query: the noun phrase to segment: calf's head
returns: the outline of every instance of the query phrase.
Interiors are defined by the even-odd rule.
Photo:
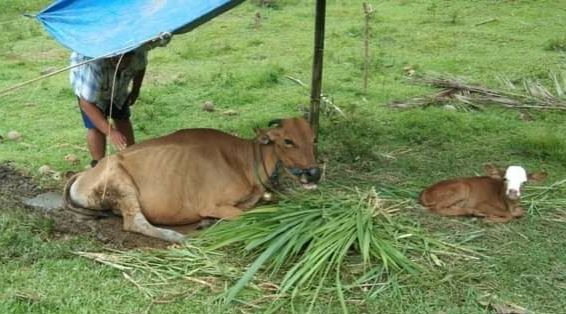
[[[520,166],[510,166],[504,171],[495,167],[495,166],[489,164],[485,166],[487,174],[492,177],[498,179],[503,180],[505,189],[504,192],[506,197],[511,200],[515,201],[520,199],[521,195],[521,189],[524,183],[529,180],[534,181],[541,181],[545,179],[547,175],[543,172],[539,172],[531,173],[527,174],[526,170]]]
[[[310,126],[304,118],[291,118],[289,119],[278,119],[270,121],[268,129],[260,129],[256,130],[259,142],[264,145],[274,145],[275,154],[282,164],[283,168],[300,182],[305,189],[312,189],[316,188],[321,176],[321,171],[317,164],[314,154],[314,134]]]

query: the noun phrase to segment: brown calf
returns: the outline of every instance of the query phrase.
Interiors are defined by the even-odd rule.
[[[452,179],[439,182],[427,188],[421,192],[419,199],[420,204],[437,214],[447,216],[472,216],[483,217],[485,222],[506,222],[516,217],[524,216],[524,210],[520,205],[521,187],[527,180],[540,181],[546,179],[546,174],[542,172],[527,174],[524,168],[517,166],[509,166],[505,172],[489,164],[484,167],[489,176],[483,176]]]

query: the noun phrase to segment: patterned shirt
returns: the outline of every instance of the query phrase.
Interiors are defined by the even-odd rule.
[[[93,103],[104,112],[110,106],[110,102],[112,90],[112,85],[115,69],[111,59],[107,58],[88,63],[71,69],[70,74],[70,82],[76,96],[80,97],[89,102]],[[114,91],[114,97],[113,106],[121,109],[129,94],[130,84],[137,73],[145,68],[147,64],[147,50],[143,47],[135,50],[130,62],[128,65],[117,73]],[[73,51],[70,58],[71,65],[75,65],[91,59]]]

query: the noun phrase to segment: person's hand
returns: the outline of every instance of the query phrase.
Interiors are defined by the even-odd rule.
[[[120,151],[126,148],[127,146],[127,142],[126,138],[122,133],[117,130],[113,128],[112,128],[109,134],[109,136],[113,144],[118,151]]]
[[[133,106],[137,99],[138,99],[139,95],[139,90],[132,90],[128,96],[127,97],[125,101],[125,105],[129,106]]]
[[[154,39],[147,42],[146,44],[147,50],[152,49],[158,47],[164,47],[168,45],[171,40],[172,36],[172,34],[168,32],[161,32],[158,37]]]

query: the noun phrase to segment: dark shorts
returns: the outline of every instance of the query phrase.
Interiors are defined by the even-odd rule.
[[[123,106],[120,110],[117,106],[113,106],[111,118],[115,120],[126,120],[130,118],[130,111],[129,106]],[[85,128],[89,129],[93,129],[96,128],[95,126],[81,108],[81,113]],[[104,114],[105,118],[110,116],[109,107]],[[79,103],[79,107],[80,109],[80,105]]]

